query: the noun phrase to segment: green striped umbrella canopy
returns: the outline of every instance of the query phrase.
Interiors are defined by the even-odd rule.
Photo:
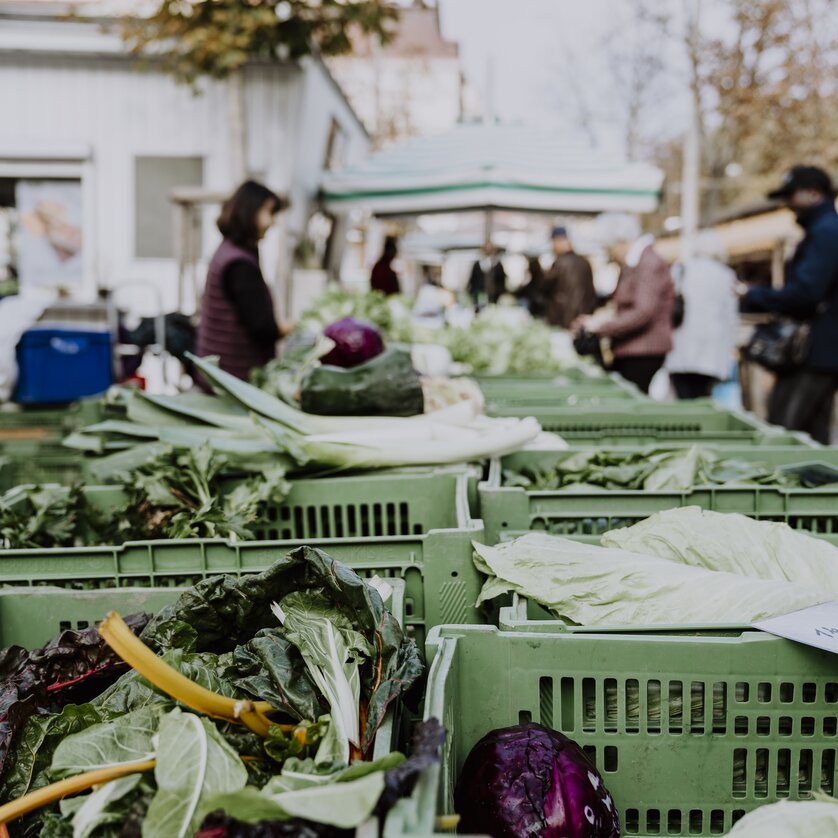
[[[446,134],[409,140],[368,156],[363,162],[327,176],[320,195],[329,210],[362,209],[380,216],[471,210],[504,209],[533,212],[594,214],[607,211],[640,213],[654,211],[658,206],[664,173],[650,164],[628,162],[620,156],[530,125],[480,124],[460,124]]]

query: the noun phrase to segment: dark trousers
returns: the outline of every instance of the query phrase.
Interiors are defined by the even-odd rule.
[[[681,400],[686,400],[709,397],[713,388],[717,382],[717,379],[707,375],[696,373],[671,373],[670,378],[678,399]]]
[[[838,378],[835,374],[804,369],[778,375],[770,397],[768,416],[769,422],[794,430],[807,432],[817,441],[824,444],[830,444],[834,398],[838,383]]]
[[[652,356],[639,356],[615,358],[612,369],[628,381],[635,384],[642,392],[647,394],[652,380],[657,372],[664,365],[665,355],[656,355]]]

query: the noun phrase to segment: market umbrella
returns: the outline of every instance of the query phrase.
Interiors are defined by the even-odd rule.
[[[329,210],[363,209],[378,216],[415,215],[436,212],[504,209],[533,212],[594,214],[607,211],[640,213],[654,211],[658,205],[664,174],[651,164],[627,162],[619,155],[544,129],[523,124],[461,124],[445,134],[408,140],[372,154],[359,164],[326,176],[320,197]]]

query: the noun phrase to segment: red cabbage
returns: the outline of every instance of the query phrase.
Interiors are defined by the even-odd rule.
[[[537,724],[529,724],[492,731],[478,742],[469,754],[460,776],[455,796],[456,809],[461,817],[459,831],[468,834],[483,834],[501,838],[620,838],[620,821],[614,803],[599,774],[576,743],[562,734]]]
[[[327,354],[321,358],[321,363],[346,368],[352,368],[382,353],[385,345],[377,328],[369,323],[357,320],[351,317],[346,317],[327,326],[323,333],[335,343],[335,347]]]

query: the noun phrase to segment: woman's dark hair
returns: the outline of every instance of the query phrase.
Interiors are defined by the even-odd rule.
[[[258,243],[259,235],[256,223],[256,216],[263,205],[268,201],[272,202],[272,212],[274,216],[287,207],[288,202],[263,185],[253,181],[245,181],[224,204],[217,222],[218,228],[224,237],[243,247],[253,247]]]

